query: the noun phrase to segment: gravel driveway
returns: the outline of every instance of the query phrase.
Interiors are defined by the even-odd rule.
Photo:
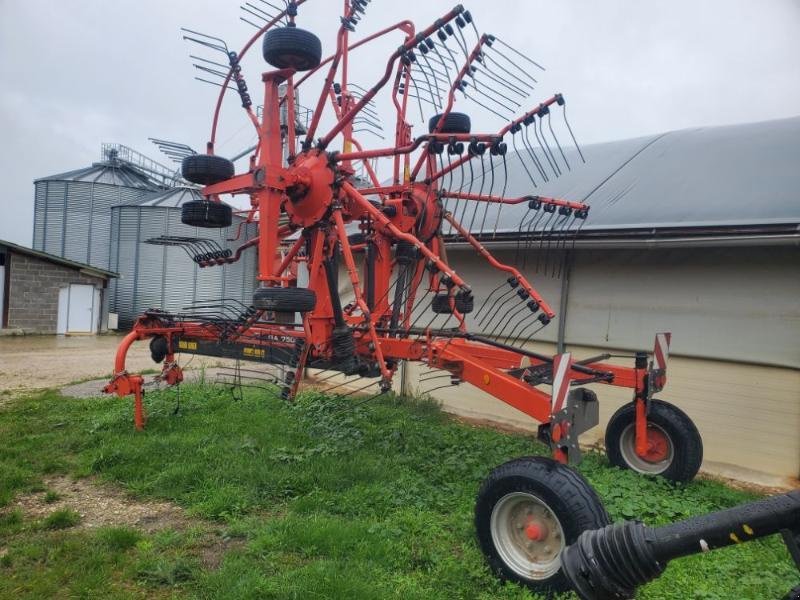
[[[58,387],[80,380],[111,377],[116,349],[122,339],[122,335],[72,336],[0,336],[0,393],[11,393],[44,388]],[[127,370],[134,372],[158,367],[150,358],[147,342],[135,342],[128,353]],[[217,364],[218,360],[197,356],[192,362],[192,367]]]

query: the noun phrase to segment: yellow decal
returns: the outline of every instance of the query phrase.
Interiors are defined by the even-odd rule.
[[[197,350],[198,346],[197,342],[193,341],[180,340],[178,344],[178,349],[189,350]]]
[[[741,543],[741,542],[735,533],[731,533],[730,536],[729,536],[732,541],[738,544]]]
[[[743,526],[743,530],[746,531],[744,532],[751,536],[754,534],[754,531],[749,525],[745,524]]]
[[[351,140],[348,139],[344,141],[343,151],[344,153],[348,153],[352,152],[352,144]]]
[[[410,169],[408,165],[406,165],[404,169],[404,182],[407,183],[410,181]]]
[[[264,349],[249,347],[244,347],[242,352],[244,356],[251,356],[261,358],[265,357],[265,351]]]

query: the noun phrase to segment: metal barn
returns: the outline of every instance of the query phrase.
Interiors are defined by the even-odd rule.
[[[132,151],[122,146],[104,144],[102,151],[102,160],[88,167],[39,179],[34,182],[35,190],[33,249],[103,269],[109,269],[109,258],[111,219],[111,207],[120,204],[133,204],[164,188],[164,176],[157,179],[149,172],[130,160]]]
[[[485,222],[498,227],[484,234],[484,243],[504,261],[517,264],[555,308],[559,316],[535,337],[534,348],[550,352],[554,345],[585,357],[605,353],[628,355],[635,350],[652,350],[655,331],[673,332],[669,382],[660,397],[681,407],[694,419],[706,442],[704,469],[721,474],[773,483],[765,474],[779,478],[800,478],[800,190],[800,118],[680,131],[584,147],[587,163],[571,160],[572,172],[535,189],[513,155],[509,154],[509,194],[536,194],[588,201],[593,207],[577,238],[564,246],[523,240],[532,222],[522,207],[505,207],[498,218],[493,206]],[[446,409],[466,416],[534,429],[536,425],[526,416],[467,386],[438,389],[432,395],[443,402]],[[465,244],[448,244],[448,258],[474,288],[477,299],[485,298],[494,286],[493,273]],[[602,425],[628,397],[627,391],[598,385]],[[408,391],[423,391],[437,382],[420,384],[421,368],[410,364],[404,378]],[[587,434],[586,443],[597,443],[602,427]]]
[[[246,240],[256,235],[256,224],[246,224],[243,218],[234,216],[232,227],[221,229],[203,229],[187,226],[181,222],[181,208],[184,202],[202,198],[194,188],[176,187],[157,194],[141,202],[116,206],[111,209],[111,264],[120,277],[111,283],[111,312],[118,313],[120,327],[125,328],[131,326],[136,317],[149,307],[177,312],[194,303],[215,301],[223,298],[250,305],[256,284],[256,268],[257,260],[255,248],[245,251],[239,261],[228,265],[200,268],[191,258],[191,250],[183,246],[172,246],[152,242],[174,237],[211,240],[224,249],[234,250]]]

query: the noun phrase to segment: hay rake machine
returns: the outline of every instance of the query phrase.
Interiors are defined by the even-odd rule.
[[[260,379],[276,382],[284,399],[292,399],[310,369],[319,377],[328,372],[366,383],[353,390],[370,398],[389,392],[401,361],[416,361],[445,374],[451,385],[467,383],[540,421],[539,437],[551,447],[553,458],[523,458],[498,467],[483,483],[476,506],[476,524],[482,549],[498,574],[537,589],[563,589],[568,585],[560,564],[560,552],[585,530],[603,527],[609,520],[595,492],[569,465],[580,461],[579,435],[598,423],[597,396],[585,385],[595,383],[632,389],[632,402],[616,413],[608,427],[608,456],[617,465],[679,481],[692,479],[701,464],[702,442],[691,420],[675,407],[652,398],[665,385],[669,334],[657,335],[654,355],[636,354],[630,367],[609,364],[607,355],[575,360],[570,354],[546,355],[529,350],[528,343],[556,314],[518,267],[500,261],[483,244],[494,236],[504,207],[522,205],[529,211],[519,225],[522,255],[535,250],[539,269],[548,270],[547,254],[570,244],[591,211],[585,202],[535,195],[535,189],[584,160],[566,117],[566,98],[559,93],[529,104],[541,67],[495,35],[481,34],[470,12],[458,5],[422,30],[406,19],[354,42],[350,39],[366,12],[369,0],[346,0],[332,54],[324,59],[320,39],[295,24],[306,0],[280,5],[246,3],[244,19],[258,30],[238,54],[219,38],[185,29],[187,40],[223,57],[225,62],[193,56],[204,80],[220,86],[206,154],[184,153],[183,178],[200,185],[204,199],[184,204],[182,222],[204,229],[230,226],[233,209],[220,198],[228,194],[249,197],[246,221],[258,223],[258,235],[227,255],[197,238],[159,238],[150,242],[182,246],[199,265],[208,267],[238,260],[244,250],[257,249],[259,286],[249,307],[222,301],[188,308],[180,313],[146,310],[119,347],[108,393],[134,397],[135,427],[144,428],[143,377],[126,371],[125,358],[131,343],[148,338],[153,359],[164,366],[157,380],[176,385],[184,378],[175,356],[180,352],[246,359],[278,370]],[[214,153],[221,105],[228,91],[235,92],[258,137],[246,171],[236,174],[233,162]],[[468,244],[496,273],[497,285],[486,298],[475,298],[471,287],[448,262],[446,246],[457,241]],[[388,35],[399,41],[377,83],[366,88],[349,81],[358,49]],[[255,108],[241,66],[242,57],[259,39],[270,70],[262,74],[263,108]],[[496,133],[473,133],[469,114],[453,110],[457,102],[503,121]],[[507,196],[508,168],[524,168],[533,193],[518,197]],[[379,138],[394,130],[393,144],[369,150],[356,138],[357,132]],[[299,108],[297,97],[315,82],[322,87],[310,112]],[[352,300],[345,305],[338,292],[341,267],[352,289]],[[380,122],[379,99],[391,107],[395,121],[384,127]],[[424,132],[412,136],[415,110],[419,110]],[[375,161],[387,162],[389,175],[380,179]],[[334,124],[322,132],[323,112]],[[558,136],[571,142],[566,151]]]

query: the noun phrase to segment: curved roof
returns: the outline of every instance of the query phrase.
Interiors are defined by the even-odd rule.
[[[197,189],[190,187],[175,187],[155,194],[146,198],[136,205],[145,207],[149,206],[156,207],[179,208],[186,202],[200,200],[204,199]]]
[[[638,138],[592,145],[582,148],[587,163],[582,164],[576,151],[566,152],[571,169],[557,179],[534,186],[515,154],[509,153],[507,196],[541,195],[588,202],[592,207],[582,231],[670,228],[739,227],[800,224],[800,117],[739,125],[694,128]],[[498,223],[497,233],[516,234],[527,211],[527,205],[503,206],[498,219],[496,206],[491,207],[486,223]]]
[[[88,167],[36,179],[34,183],[45,181],[62,181],[96,183],[145,189],[157,190],[162,189],[153,184],[146,175],[126,162],[110,160],[112,161],[94,163]]]

